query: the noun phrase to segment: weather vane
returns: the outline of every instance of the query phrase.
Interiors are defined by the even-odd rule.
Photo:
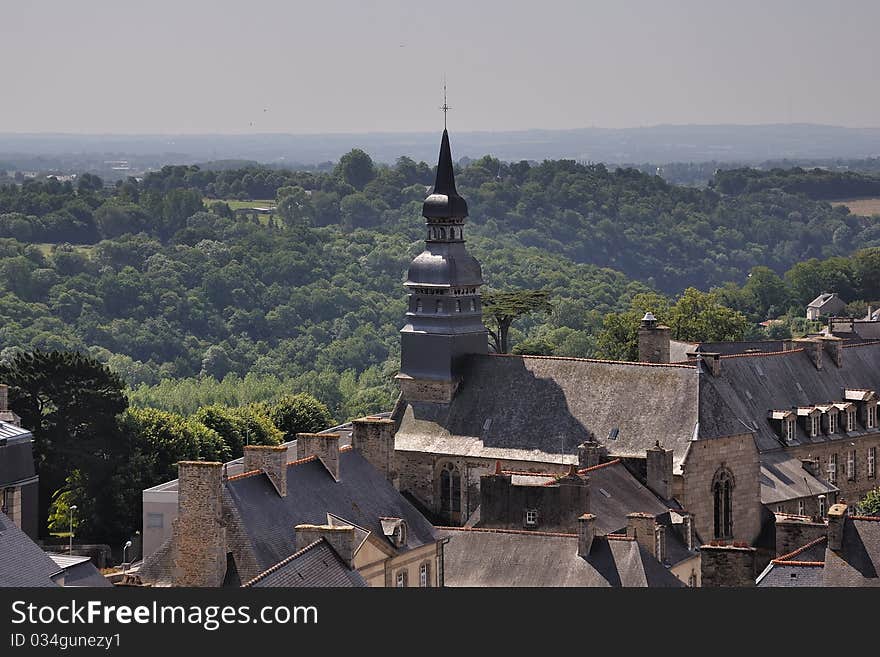
[[[444,131],[447,127],[447,113],[450,108],[447,103],[447,99],[446,82],[445,76],[444,75],[443,88],[444,103],[440,108],[444,113]]]

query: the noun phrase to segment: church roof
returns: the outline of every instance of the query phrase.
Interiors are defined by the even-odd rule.
[[[427,218],[462,218],[468,216],[467,202],[458,194],[455,185],[452,157],[447,129],[444,129],[442,137],[434,188],[423,204],[423,216]]]
[[[706,387],[725,402],[733,416],[755,431],[757,445],[760,451],[770,451],[784,448],[768,416],[769,410],[809,407],[843,401],[847,389],[868,389],[880,391],[880,343],[844,346],[842,366],[838,367],[829,357],[823,356],[823,370],[817,370],[810,358],[803,350],[788,351],[779,353],[722,357],[719,377],[705,376]],[[798,422],[792,446],[827,442],[829,437],[821,433],[815,437],[811,437]],[[867,433],[858,423],[855,432],[835,434],[831,440],[842,440]]]
[[[747,431],[711,388],[703,395],[704,381],[708,376],[692,365],[659,365],[538,356],[476,355],[467,357],[460,385],[450,405],[400,400],[393,416],[399,423],[395,449],[500,459],[576,463],[577,445],[592,437],[605,445],[612,456],[644,458],[646,450],[661,436],[664,446],[673,450],[674,467],[679,471],[692,439],[742,434]]]

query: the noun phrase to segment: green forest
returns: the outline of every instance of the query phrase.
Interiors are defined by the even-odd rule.
[[[51,463],[60,430],[31,401],[46,393],[35,382],[64,370],[85,381],[106,378],[108,424],[95,429],[118,440],[92,449],[121,465],[99,477],[88,462],[53,472],[46,464],[46,513],[62,518],[72,499],[82,500],[102,486],[117,491],[139,490],[171,476],[179,457],[227,458],[241,453],[242,437],[274,444],[298,426],[316,427],[391,408],[405,303],[403,281],[408,262],[424,247],[421,205],[434,179],[431,166],[401,157],[394,166],[377,166],[364,152],[353,149],[331,171],[291,171],[257,167],[214,169],[177,165],[111,186],[86,173],[73,185],[52,179],[0,186],[0,351],[1,368],[34,431],[43,463]],[[487,156],[456,170],[458,189],[469,203],[468,249],[482,262],[487,293],[538,291],[542,304],[512,320],[505,341],[515,353],[633,359],[637,321],[647,309],[672,326],[676,339],[708,340],[779,337],[808,331],[803,306],[822,291],[838,291],[856,316],[880,298],[880,219],[854,215],[824,199],[878,194],[878,179],[869,174],[799,169],[718,171],[707,188],[679,187],[640,171],[562,161],[505,163]],[[88,529],[97,537],[123,535],[138,517],[131,512],[112,526]],[[139,502],[120,492],[100,502],[116,506],[94,517],[108,517]],[[257,198],[277,206],[270,214],[247,209]],[[299,400],[298,420],[284,420],[292,395]],[[765,329],[758,322],[778,318],[783,320]],[[141,463],[138,475],[121,463]]]

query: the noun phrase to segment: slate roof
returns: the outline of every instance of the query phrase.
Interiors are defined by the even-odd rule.
[[[823,586],[840,587],[866,586],[880,587],[880,517],[852,516],[847,518],[844,525],[842,547],[840,551],[826,549]]]
[[[667,513],[668,507],[657,496],[638,481],[618,459],[583,471],[589,477],[590,512],[595,515],[595,530],[597,534],[624,532],[627,525],[627,514],[635,512],[644,512],[657,516]]]
[[[288,557],[295,542],[295,526],[299,524],[325,524],[329,513],[349,521],[384,539],[380,517],[403,518],[407,523],[407,544],[397,551],[406,551],[435,541],[433,527],[386,479],[355,450],[340,450],[340,480],[336,482],[318,459],[288,464],[286,497],[280,497],[266,475],[261,473],[228,481],[226,485],[231,503],[235,505],[257,562],[262,568],[267,569]],[[394,549],[389,540],[388,547]]]
[[[823,494],[827,495],[838,490],[835,486],[817,478],[804,469],[800,458],[785,451],[775,451],[761,454],[760,458],[761,462],[760,480],[762,504],[776,504],[791,500]]]
[[[798,550],[772,561],[756,581],[759,587],[775,586],[852,587],[880,587],[880,517],[870,516],[852,516],[845,518],[841,549],[836,551],[828,547],[826,537],[821,537]]]
[[[0,420],[0,443],[5,439],[5,444],[0,445],[0,486],[7,485],[29,479],[36,475],[33,456],[32,445],[33,438],[30,432],[20,427]]]
[[[444,585],[450,587],[679,587],[684,585],[634,540],[596,536],[587,559],[577,556],[578,540],[576,535],[507,530],[440,528],[440,536],[450,539],[444,547]]]
[[[367,587],[366,582],[358,572],[351,569],[344,563],[326,540],[322,538],[296,552],[243,585],[245,587]]]
[[[112,583],[100,573],[89,557],[76,555],[72,556],[53,553],[47,553],[54,563],[63,570],[64,587],[113,587]]]
[[[880,390],[880,344],[847,345],[843,350],[843,367],[838,367],[827,357],[823,358],[823,369],[817,371],[806,352],[799,350],[770,354],[740,356],[721,358],[720,376],[705,376],[706,388],[713,389],[724,402],[734,417],[744,425],[754,427],[758,449],[763,452],[782,449],[783,445],[767,416],[769,410],[809,406],[843,400],[845,388],[863,388]],[[811,439],[800,423],[796,423],[796,434],[792,445],[798,445],[827,442],[829,438],[823,434]],[[852,436],[866,433],[860,424],[852,435],[840,432],[832,440],[846,440]]]
[[[656,365],[554,357],[496,355],[467,357],[461,383],[452,402],[447,405],[399,400],[392,417],[399,423],[395,449],[497,459],[576,463],[576,446],[591,437],[606,445],[611,455],[645,458],[645,451],[660,435],[665,446],[674,450],[674,467],[678,473],[690,442],[695,436],[706,437],[746,431],[724,409],[723,401],[707,397],[708,407],[700,409],[700,378],[694,365]],[[616,428],[616,439],[609,438]]]
[[[4,513],[0,512],[0,587],[50,587],[58,585],[53,578],[59,575],[62,569],[56,565],[48,555],[21,530]]]

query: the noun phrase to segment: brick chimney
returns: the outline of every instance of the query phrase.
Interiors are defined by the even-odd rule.
[[[832,551],[842,551],[844,530],[847,514],[847,505],[838,503],[831,506],[827,513],[828,523],[828,546]]]
[[[654,447],[647,449],[647,487],[663,499],[668,501],[672,496],[673,472],[673,450],[664,449],[657,440]]]
[[[584,558],[588,558],[595,535],[595,515],[587,513],[582,515],[578,519],[578,556]]]
[[[652,312],[647,312],[642,320],[638,333],[638,358],[640,362],[657,363],[670,363],[670,339],[671,329],[658,323]]]
[[[626,535],[631,538],[634,538],[644,549],[659,559],[662,559],[665,548],[665,533],[658,539],[655,516],[649,513],[644,513],[637,512],[627,514],[627,526]],[[658,556],[658,546],[660,553]]]
[[[577,447],[578,461],[579,468],[588,468],[603,463],[607,458],[607,451],[605,447],[593,439],[583,442]]]
[[[281,497],[287,497],[287,448],[282,445],[275,446],[247,445],[244,449],[244,472],[259,470],[263,471],[271,481]]]
[[[350,568],[354,568],[354,556],[357,546],[354,526],[346,525],[333,526],[329,525],[322,525],[300,524],[295,527],[295,551],[299,551],[323,537],[328,542],[343,562]]]
[[[388,480],[397,486],[397,475],[394,455],[396,426],[393,420],[379,417],[365,417],[353,421],[352,446],[369,462],[378,470],[383,473]]]
[[[753,547],[733,545],[704,545],[700,547],[701,555],[701,586],[705,588],[720,587],[754,587],[756,575],[756,551]]]
[[[178,463],[178,517],[173,521],[172,528],[173,535],[172,582],[175,586],[198,587],[216,587],[222,583],[226,574],[227,556],[226,532],[222,522],[222,510],[221,493],[223,464],[218,462],[184,461]]]
[[[340,470],[339,445],[340,435],[332,433],[297,433],[296,437],[297,443],[297,458],[301,459],[315,456],[320,460],[336,481],[340,481]]]
[[[822,340],[817,338],[799,338],[794,340],[793,341],[797,348],[803,348],[817,370],[823,370],[822,347]]]
[[[824,350],[828,355],[831,361],[839,368],[843,366],[843,346],[844,342],[841,338],[832,336],[823,336],[820,340]]]

